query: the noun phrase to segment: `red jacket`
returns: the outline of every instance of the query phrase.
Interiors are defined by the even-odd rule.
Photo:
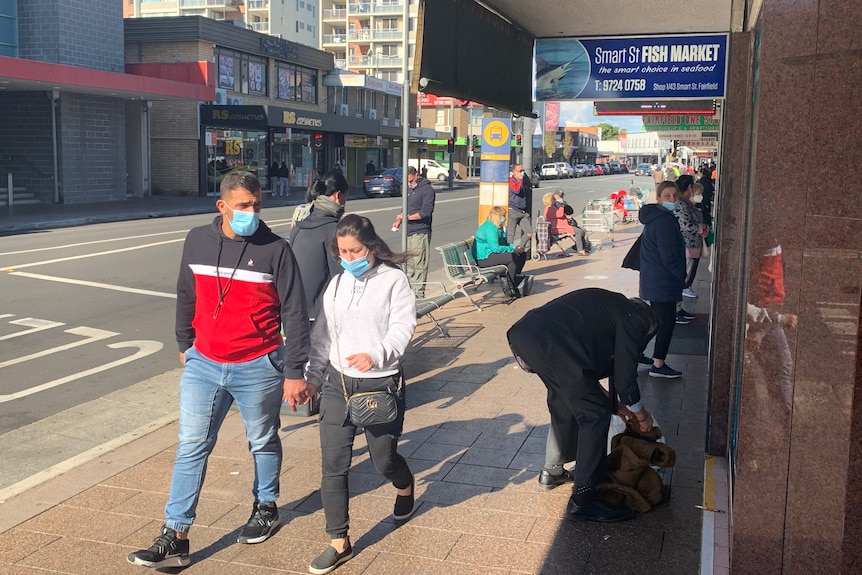
[[[294,379],[302,378],[309,348],[309,324],[303,287],[295,259],[287,242],[273,232],[262,221],[257,232],[249,238],[230,239],[221,232],[222,215],[218,215],[211,224],[191,229],[185,241],[177,286],[176,335],[181,353],[193,345],[201,354],[212,360],[225,363],[245,362],[275,350],[282,344],[282,327],[285,335],[285,354],[284,377]]]

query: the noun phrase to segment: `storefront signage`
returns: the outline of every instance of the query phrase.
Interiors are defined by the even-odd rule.
[[[260,39],[260,48],[262,53],[272,56],[278,57],[289,60],[299,61],[299,53],[298,46],[285,40],[271,36],[267,36]]]
[[[725,94],[728,36],[724,34],[707,35],[656,36],[644,37],[614,37],[577,40],[573,38],[536,40],[536,100],[543,101],[578,100],[633,100],[678,98],[695,99],[723,98]]]
[[[266,111],[263,106],[239,106],[233,105],[221,106],[203,105],[200,109],[201,122],[205,125],[241,128],[266,128],[268,123]]]
[[[676,131],[687,130],[715,130],[719,128],[720,121],[718,116],[713,115],[691,114],[669,114],[665,115],[646,115],[642,116],[643,131],[649,131],[672,130]]]
[[[284,124],[289,126],[308,127],[319,128],[323,126],[323,119],[318,117],[312,117],[305,113],[298,114],[296,111],[282,111],[282,116]]]
[[[356,87],[365,88],[370,90],[397,96],[402,95],[402,85],[398,83],[359,74],[347,73],[331,74],[323,75],[323,85],[330,87]]]
[[[279,108],[272,106],[269,108],[270,126],[281,128],[291,128],[295,131],[303,131],[334,132],[375,135],[380,133],[380,121],[358,118],[293,109]]]

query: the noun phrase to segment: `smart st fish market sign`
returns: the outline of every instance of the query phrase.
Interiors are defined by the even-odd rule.
[[[696,35],[598,38],[594,39],[541,39],[536,41],[536,101],[583,100],[712,99],[725,97],[728,35],[724,34],[711,35]]]

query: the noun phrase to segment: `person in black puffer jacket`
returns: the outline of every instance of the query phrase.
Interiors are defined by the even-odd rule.
[[[641,236],[640,261],[639,296],[643,299],[649,301],[656,313],[658,324],[651,369],[649,373],[650,377],[679,378],[682,374],[665,363],[676,320],[676,304],[682,300],[682,292],[685,286],[685,250],[684,241],[674,211],[677,205],[679,192],[676,182],[664,181],[657,188],[658,204],[644,205],[639,212],[639,221],[645,225]]]
[[[313,321],[321,307],[320,299],[330,279],[342,271],[339,261],[332,258],[330,254],[330,247],[338,223],[344,213],[349,187],[343,175],[331,172],[312,183],[307,194],[307,209],[297,214],[296,219],[289,235],[289,242],[295,255],[302,279],[308,308],[309,318]]]

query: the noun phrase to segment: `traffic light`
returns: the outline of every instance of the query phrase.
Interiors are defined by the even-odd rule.
[[[474,147],[478,147],[479,145],[479,137],[477,136],[473,136],[472,142]]]
[[[315,149],[319,150],[323,150],[324,140],[323,134],[317,133],[316,132],[313,136],[313,140]]]
[[[453,138],[449,138],[447,142],[447,153],[452,154],[456,153],[455,152],[455,139]]]
[[[522,145],[522,136],[521,134],[517,134],[516,137],[516,146],[521,147]]]

